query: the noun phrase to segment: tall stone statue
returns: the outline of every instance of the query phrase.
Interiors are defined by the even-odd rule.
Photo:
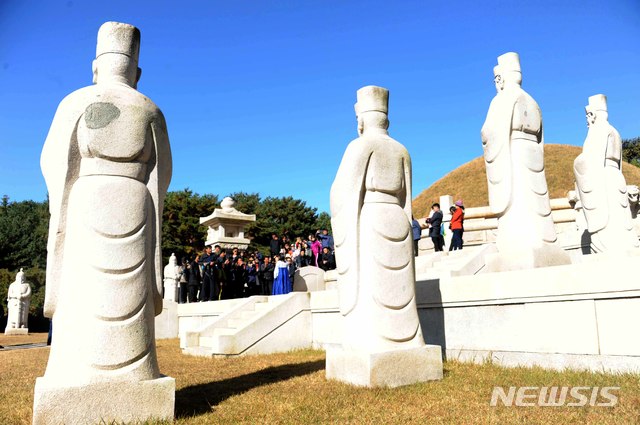
[[[442,377],[441,347],[425,345],[418,317],[415,296],[415,276],[411,224],[411,160],[406,148],[388,135],[388,90],[373,85],[358,89],[356,108],[359,137],[348,145],[331,189],[331,219],[335,242],[341,314],[345,317],[342,348],[327,351],[327,377],[362,386],[398,386]]]
[[[169,263],[164,267],[164,299],[168,301],[178,302],[179,298],[178,295],[179,285],[179,281],[181,273],[180,268],[177,263],[177,258],[173,252],[169,259]]]
[[[148,418],[172,419],[176,381],[159,374],[154,335],[154,316],[162,312],[161,223],[164,197],[171,178],[171,155],[165,120],[160,110],[151,100],[136,90],[141,71],[137,66],[141,32],[132,25],[107,21],[98,32],[96,58],[93,63],[94,85],[73,92],[60,103],[43,148],[41,165],[48,189],[51,215],[48,244],[45,316],[52,318],[54,336],[45,375],[36,382],[34,405],[34,424],[82,423],[143,421]]]
[[[498,58],[498,64],[494,69],[494,78],[497,94],[492,101],[484,124],[481,131],[488,186],[490,209],[496,214],[498,221],[497,247],[499,252],[486,267],[492,271],[532,268],[570,263],[569,257],[556,242],[557,238],[552,217],[544,167],[543,128],[541,111],[534,99],[520,87],[522,78],[518,53],[506,53]]]
[[[14,282],[9,285],[7,297],[8,313],[7,325],[5,329],[5,334],[8,335],[28,334],[28,318],[31,293],[31,287],[26,281],[22,267],[17,274]]]
[[[589,97],[589,103],[586,108],[588,131],[581,154],[574,160],[574,173],[591,241],[591,251],[597,253],[621,253],[638,246],[638,238],[633,229],[626,182],[621,170],[622,162],[622,148],[621,137],[615,128],[608,123],[607,97],[600,94]]]

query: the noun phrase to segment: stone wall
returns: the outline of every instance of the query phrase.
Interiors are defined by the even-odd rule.
[[[519,271],[418,281],[416,288],[418,307],[423,333],[427,343],[440,345],[448,358],[479,362],[489,359],[506,366],[535,365],[555,369],[566,368],[631,372],[640,372],[640,342],[635,336],[635,328],[631,325],[640,319],[640,283],[626,277],[626,271],[637,258],[601,260],[593,256],[594,260],[580,264]],[[333,290],[312,293],[311,304],[314,348],[325,348],[340,341],[341,317],[338,310],[338,291]]]

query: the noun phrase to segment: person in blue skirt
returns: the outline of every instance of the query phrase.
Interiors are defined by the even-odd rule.
[[[276,262],[274,274],[273,290],[272,295],[286,294],[291,292],[291,283],[288,274],[288,266],[286,262],[282,261],[279,255],[275,255],[275,260]]]

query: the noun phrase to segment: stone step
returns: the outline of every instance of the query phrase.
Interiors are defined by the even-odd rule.
[[[242,318],[231,318],[227,320],[227,327],[230,328],[240,329],[244,327],[252,322],[252,320],[250,320]]]
[[[237,329],[220,327],[222,328],[217,328],[213,329],[213,336],[230,335],[234,335],[237,331]],[[202,344],[202,339],[207,337],[201,337],[200,340]]]
[[[256,317],[256,316],[260,313],[254,310],[246,310],[248,311],[244,311],[240,312],[239,318],[242,319],[248,319]]]
[[[272,352],[283,349],[287,350],[306,346],[311,344],[311,333],[303,331],[298,332],[297,327],[306,320],[304,316],[299,314],[309,308],[309,302],[310,298],[308,293],[292,293],[285,295],[250,298],[214,323],[196,333],[197,337],[191,342],[187,342],[185,352],[191,354],[197,351],[191,349],[191,345],[198,344],[201,351],[197,355],[236,355],[245,353],[249,348],[252,352]],[[282,331],[281,326],[289,327]]]

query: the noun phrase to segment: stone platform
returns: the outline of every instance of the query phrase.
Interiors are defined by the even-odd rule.
[[[339,347],[327,349],[326,358],[326,375],[327,379],[339,380],[353,385],[367,387],[397,387],[432,380],[439,380],[443,378],[443,370],[441,348],[435,345],[427,345],[420,347],[416,347],[378,352],[359,352],[343,350]]]
[[[615,372],[640,372],[640,345],[633,324],[640,321],[640,283],[634,276],[635,264],[640,263],[640,256],[632,256],[613,258],[600,255],[580,256],[580,262],[569,265],[488,274],[477,263],[478,257],[492,250],[466,250],[434,261],[417,274],[416,299],[422,331],[427,344],[441,346],[444,357],[483,363],[487,358],[506,366],[539,366],[552,369],[568,368]],[[310,329],[297,329],[299,333],[310,334],[309,348],[330,350],[339,347],[342,336],[342,316],[339,311],[339,300],[335,282],[327,278],[327,290],[309,293]],[[179,306],[180,335],[182,339],[187,332],[198,329],[234,308],[241,299]],[[458,273],[472,273],[467,275],[454,275],[452,270]],[[283,344],[282,351],[288,350]]]
[[[34,399],[34,410],[33,425],[119,423],[137,423],[149,420],[163,420],[172,421],[174,417],[175,391],[175,379],[168,377],[162,377],[154,380],[130,382],[104,382],[72,386],[61,386],[59,382],[51,382],[41,377],[36,380]]]

